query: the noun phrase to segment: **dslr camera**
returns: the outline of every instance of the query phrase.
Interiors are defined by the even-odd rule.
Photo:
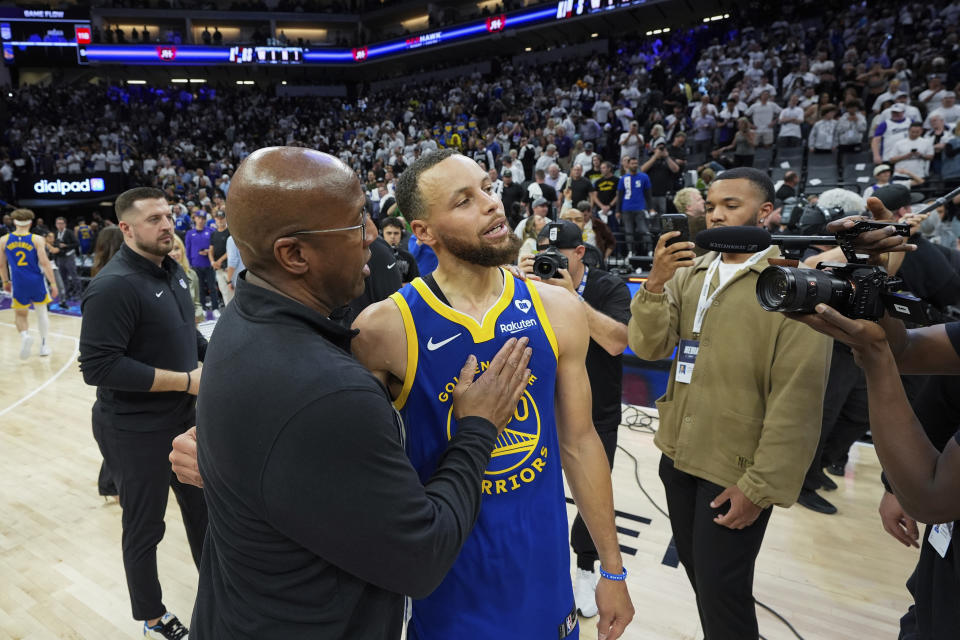
[[[568,258],[560,253],[559,249],[555,246],[559,231],[564,227],[559,223],[550,223],[548,226],[548,239],[550,244],[547,249],[541,251],[535,256],[533,268],[534,274],[544,280],[551,279],[557,277],[559,269],[569,269],[569,263]]]
[[[854,319],[880,320],[886,310],[892,316],[924,325],[926,316],[921,300],[911,296],[895,293],[903,284],[899,278],[889,276],[884,268],[860,262],[853,245],[857,236],[867,231],[894,226],[898,236],[910,237],[909,225],[862,220],[851,228],[835,233],[836,242],[848,260],[847,264],[823,262],[814,269],[803,269],[785,266],[769,266],[761,272],[756,285],[756,294],[761,307],[768,311],[803,313],[813,313],[817,304],[826,303],[845,316]]]

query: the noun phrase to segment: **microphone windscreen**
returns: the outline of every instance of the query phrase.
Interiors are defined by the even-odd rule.
[[[702,231],[696,235],[695,242],[698,247],[711,251],[737,253],[755,253],[767,249],[771,244],[771,236],[769,232],[759,227],[736,226],[732,227],[718,227]]]

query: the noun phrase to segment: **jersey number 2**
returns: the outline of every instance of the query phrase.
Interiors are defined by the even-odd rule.
[[[26,253],[23,251],[18,251],[14,253],[18,257],[18,261],[16,262],[16,266],[24,267],[29,266],[26,260]]]

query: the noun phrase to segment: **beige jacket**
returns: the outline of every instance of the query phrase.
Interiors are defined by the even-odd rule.
[[[676,383],[674,362],[666,394],[656,402],[661,416],[655,443],[674,463],[677,469],[726,487],[736,484],[751,501],[764,508],[772,504],[787,507],[797,500],[807,468],[816,450],[821,426],[823,401],[831,354],[831,340],[800,323],[788,319],[781,314],[764,311],[757,302],[755,288],[759,273],[768,266],[767,259],[780,256],[775,246],[755,266],[736,272],[709,309],[703,323],[698,354],[691,384]],[[693,267],[680,269],[659,295],[640,289],[632,301],[628,343],[640,358],[652,360],[668,357],[680,339],[693,339],[692,327],[706,271],[718,254],[711,252],[696,259]],[[718,283],[715,275],[710,293]]]

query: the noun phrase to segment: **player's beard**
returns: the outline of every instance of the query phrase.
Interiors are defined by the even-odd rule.
[[[501,244],[495,246],[487,244],[472,244],[453,237],[448,237],[438,234],[443,245],[453,256],[467,263],[485,267],[495,267],[516,262],[519,250],[523,241],[513,233],[509,233]]]

